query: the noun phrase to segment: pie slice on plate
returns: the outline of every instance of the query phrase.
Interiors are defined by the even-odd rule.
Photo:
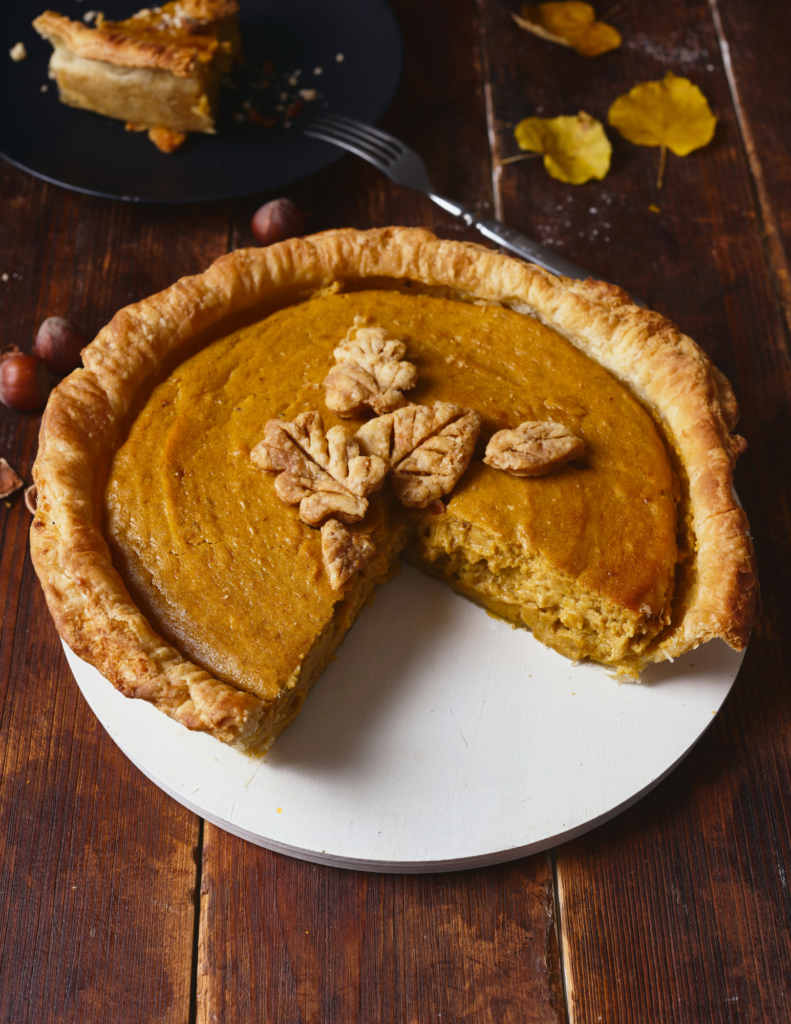
[[[716,637],[743,649],[758,611],[759,594],[747,521],[732,492],[732,469],[744,442],[732,432],[739,414],[731,387],[700,348],[663,317],[634,306],[622,291],[599,281],[574,282],[476,245],[442,241],[422,229],[391,228],[369,231],[341,230],[226,255],[207,270],[118,313],[84,352],[84,365],[54,390],[44,417],[35,474],[39,504],[31,531],[32,556],[58,630],[74,652],[97,667],[125,695],[147,700],[182,724],[254,753],[262,752],[294,717],[376,584],[388,580],[401,554],[569,658],[598,660],[627,678]],[[536,451],[546,460],[535,476]]]
[[[213,133],[220,80],[241,48],[235,14],[238,9],[237,0],[175,0],[160,7],[145,8],[124,21],[110,22],[99,13],[93,27],[48,10],[33,22],[35,29],[55,47],[49,68],[58,85],[61,102],[125,121],[129,130],[148,130],[151,140],[166,153],[175,150],[190,132]]]

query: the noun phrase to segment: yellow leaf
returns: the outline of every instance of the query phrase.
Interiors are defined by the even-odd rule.
[[[593,57],[620,47],[622,40],[620,33],[610,25],[596,20],[594,7],[579,0],[562,0],[562,2],[547,2],[537,6],[523,5],[520,16],[513,13],[513,18],[520,27],[546,40],[571,47],[584,56]]]
[[[717,118],[713,114],[705,97],[699,88],[687,79],[668,72],[663,80],[638,84],[627,93],[617,98],[609,109],[608,122],[632,143],[647,146],[665,146],[678,156],[685,156],[694,150],[708,144],[713,137]]]
[[[543,154],[545,168],[553,178],[571,184],[581,184],[593,178],[602,180],[610,169],[611,145],[600,122],[583,111],[575,116],[561,116],[550,119],[533,117],[522,120],[516,127],[514,134],[520,149]]]

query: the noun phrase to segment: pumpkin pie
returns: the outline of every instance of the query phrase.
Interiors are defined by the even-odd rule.
[[[48,10],[33,22],[35,29],[54,46],[49,72],[57,81],[61,102],[124,121],[130,130],[148,130],[151,140],[164,152],[171,152],[184,141],[188,132],[214,133],[216,107],[221,77],[228,71],[241,46],[235,16],[238,6],[237,0],[175,0],[160,7],[145,8],[126,20],[113,22],[98,14],[93,27]]]
[[[634,679],[643,668],[716,638],[743,649],[760,602],[747,521],[732,492],[732,468],[745,443],[731,432],[739,414],[731,387],[698,346],[658,314],[635,307],[621,290],[599,281],[574,282],[476,245],[441,241],[423,229],[337,230],[225,256],[204,272],[118,313],[83,354],[85,364],[55,389],[45,413],[35,471],[39,505],[30,534],[33,559],[58,629],[68,644],[126,695],[147,700],[180,723],[252,752],[265,750],[294,716],[376,585],[395,572],[400,554],[571,659],[590,658]],[[455,438],[466,439],[466,456],[447,479],[425,468]],[[329,465],[333,451],[343,453],[343,473]],[[538,469],[534,455],[549,452]]]

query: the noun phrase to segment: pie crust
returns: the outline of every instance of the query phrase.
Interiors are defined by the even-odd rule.
[[[692,536],[691,555],[673,603],[672,619],[647,660],[664,661],[717,637],[742,650],[759,610],[759,592],[747,520],[732,492],[732,470],[745,442],[732,433],[739,409],[729,383],[697,345],[659,314],[636,307],[620,288],[598,281],[572,281],[474,244],[443,241],[423,229],[387,228],[368,231],[337,230],[260,249],[239,250],[219,259],[203,274],[183,279],[161,293],[121,310],[83,353],[84,368],[74,372],[53,391],[42,421],[39,453],[34,469],[39,502],[31,530],[31,554],[59,633],[78,655],[94,665],[126,696],[145,699],[182,724],[253,752],[261,748],[268,708],[260,698],[217,679],[182,656],[157,634],[133,601],[114,566],[101,527],[101,483],[108,458],[145,384],[211,341],[340,280],[377,285],[407,279],[442,297],[497,303],[543,322],[609,371],[651,412],[665,439],[683,489],[680,507]]]

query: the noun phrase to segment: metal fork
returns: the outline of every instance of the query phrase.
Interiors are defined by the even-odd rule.
[[[393,136],[375,127],[341,115],[327,113],[319,117],[303,130],[306,135],[328,142],[356,154],[376,167],[396,183],[423,192],[435,203],[454,216],[462,218],[468,226],[473,226],[487,238],[553,273],[576,279],[588,279],[589,273],[511,227],[493,219],[482,218],[460,203],[439,194],[432,187],[425,163],[417,153]],[[644,302],[633,297],[633,301],[644,306]]]

